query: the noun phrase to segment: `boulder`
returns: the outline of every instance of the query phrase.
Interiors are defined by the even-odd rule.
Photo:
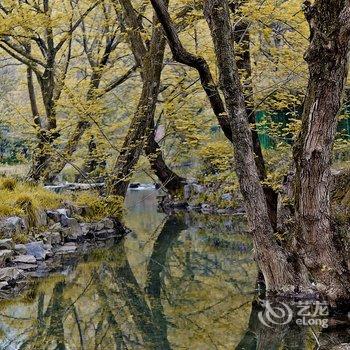
[[[114,227],[114,223],[112,219],[106,218],[103,220],[102,221],[104,230],[105,229],[113,229]]]
[[[49,219],[55,223],[59,223],[60,221],[60,219],[61,215],[56,211],[48,211],[46,212],[48,219]]]
[[[47,249],[45,249],[45,246],[43,242],[42,241],[38,241],[36,242],[32,242],[25,245],[26,246],[27,256],[29,255],[34,256],[36,260],[44,260],[50,255],[50,251]]]
[[[1,268],[0,271],[0,280],[1,282],[5,281],[7,282],[11,280],[17,280],[23,277],[23,270],[19,269],[15,267],[7,267],[5,268]]]
[[[7,217],[9,218],[2,219],[0,222],[0,235],[6,238],[11,238],[13,234],[22,232],[27,230],[27,227],[23,219],[19,217]]]
[[[8,239],[4,239],[0,240],[0,250],[13,250],[14,248],[14,243],[12,239],[10,238]]]
[[[36,260],[35,256],[31,255],[21,255],[17,256],[12,260],[14,263],[25,264],[37,264],[37,260]]]
[[[33,271],[37,269],[37,264],[33,264],[19,263],[20,264],[16,264],[16,267],[21,270],[23,271],[30,272],[28,271]]]
[[[67,243],[59,248],[56,252],[56,254],[62,255],[75,253],[77,251],[77,247],[76,245],[71,243]]]
[[[25,255],[27,252],[26,246],[23,244],[16,244],[14,248],[15,252],[20,255]]]
[[[40,211],[37,215],[37,225],[40,227],[49,225],[48,224],[48,217],[46,212],[44,211]]]
[[[13,251],[11,250],[0,250],[0,266],[4,266],[4,264],[8,261],[9,261],[13,254]]]
[[[62,241],[61,234],[60,232],[55,231],[53,232],[48,232],[44,234],[45,240],[46,238],[46,243],[52,246],[61,244]]]
[[[9,286],[8,282],[4,281],[5,282],[0,282],[0,290],[3,290],[8,288]]]
[[[81,227],[77,220],[73,218],[66,218],[66,225],[60,230],[67,241],[75,241],[79,239],[83,236],[83,232]]]

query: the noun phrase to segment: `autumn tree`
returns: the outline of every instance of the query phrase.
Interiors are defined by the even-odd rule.
[[[310,73],[308,90],[304,106],[303,127],[295,154],[297,169],[296,192],[296,218],[300,228],[295,234],[300,252],[293,246],[286,247],[275,239],[273,227],[269,219],[267,204],[255,159],[251,128],[248,121],[246,101],[241,83],[234,52],[228,3],[224,0],[207,0],[204,4],[204,13],[212,35],[220,77],[220,87],[224,95],[228,119],[231,125],[233,145],[235,150],[236,171],[244,200],[248,218],[251,227],[257,261],[263,273],[268,291],[285,294],[299,292],[308,292],[311,288],[310,280],[317,283],[317,290],[330,300],[340,302],[348,298],[349,286],[349,274],[344,254],[337,255],[336,251],[340,246],[330,223],[330,203],[329,198],[331,149],[333,144],[337,113],[339,112],[344,84],[347,74],[347,59],[349,40],[349,4],[345,1],[331,1],[319,0],[313,5],[307,4],[306,17],[310,24],[311,35],[309,48],[306,57]],[[176,59],[197,69],[201,76],[203,88],[212,92],[209,96],[213,109],[217,107],[219,96],[204,61],[188,53],[183,47],[171,23],[170,17],[162,1],[152,0],[153,5],[162,24]],[[217,96],[217,100],[213,100],[213,96]]]

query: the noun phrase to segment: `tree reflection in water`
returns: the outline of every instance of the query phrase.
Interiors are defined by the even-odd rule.
[[[216,234],[222,229],[219,224],[206,226],[180,216],[174,216],[167,219],[148,253],[144,259],[135,258],[134,253],[128,246],[128,237],[111,248],[92,255],[72,273],[65,277],[54,277],[36,285],[29,300],[22,299],[0,305],[1,321],[0,349],[55,349],[60,350],[67,349],[121,349],[235,349],[239,350],[308,349],[348,349],[349,336],[347,325],[339,326],[340,320],[331,319],[329,328],[323,330],[297,325],[293,322],[271,328],[263,325],[259,320],[258,315],[262,308],[254,292],[256,270],[252,261],[249,241],[234,234]]]

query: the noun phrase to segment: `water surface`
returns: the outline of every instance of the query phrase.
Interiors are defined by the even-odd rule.
[[[257,270],[252,257],[252,243],[245,233],[245,223],[241,216],[232,217],[185,213],[169,216],[157,212],[155,190],[130,191],[126,202],[125,223],[132,231],[126,238],[109,248],[97,249],[83,258],[64,275],[60,274],[36,281],[30,291],[14,300],[0,302],[0,349],[68,349],[96,350],[123,349],[202,349],[332,349],[330,343],[344,343],[349,333],[346,328],[334,335],[331,328],[320,333],[320,327],[297,326],[293,323],[265,327],[259,320],[259,313],[263,310],[256,293]]]

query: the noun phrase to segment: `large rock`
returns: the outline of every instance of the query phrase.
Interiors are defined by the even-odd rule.
[[[4,239],[0,240],[0,250],[13,250],[14,248],[14,243],[12,239],[10,238],[8,239]]]
[[[37,215],[37,225],[40,227],[49,225],[48,224],[48,217],[46,212],[44,211],[39,211]]]
[[[19,269],[15,267],[8,267],[4,268],[1,268],[0,271],[0,281],[5,281],[7,282],[13,280],[17,280],[23,277],[23,270]]]
[[[62,240],[61,233],[56,231],[57,232],[53,231],[55,232],[48,232],[44,234],[44,236],[46,239],[46,243],[52,245],[52,246],[61,244]]]
[[[25,264],[37,264],[37,260],[36,260],[35,256],[31,255],[21,255],[17,256],[12,260],[14,263]]]
[[[13,251],[11,250],[0,250],[0,266],[4,266],[6,262],[8,262],[12,256],[13,255]]]
[[[0,236],[7,238],[11,238],[13,234],[22,232],[27,230],[28,229],[23,219],[19,217],[9,217],[4,219],[0,220]]]
[[[36,260],[45,260],[49,255],[50,257],[50,250],[47,249],[42,241],[36,241],[38,242],[33,242],[26,244],[26,250],[28,255],[30,255],[34,256]]]
[[[59,223],[60,222],[61,214],[56,211],[47,211],[46,213],[49,220],[50,220],[55,223]]]
[[[78,240],[83,236],[83,232],[81,227],[77,220],[73,218],[66,218],[66,220],[65,224],[60,231],[64,234],[63,235],[67,241],[74,241]]]
[[[25,244],[16,244],[14,248],[14,251],[18,254],[20,255],[24,255],[28,252],[27,251]]]
[[[77,247],[76,244],[72,243],[67,243],[59,248],[56,252],[56,254],[62,255],[75,253],[77,251]]]

